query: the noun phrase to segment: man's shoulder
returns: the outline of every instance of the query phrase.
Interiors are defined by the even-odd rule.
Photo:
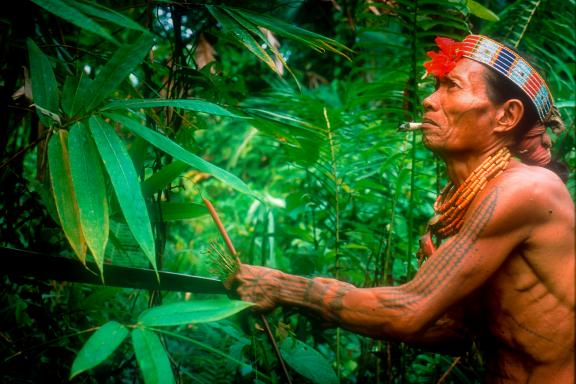
[[[502,174],[500,182],[497,182],[493,185],[499,187],[504,195],[510,195],[516,198],[524,196],[528,197],[533,200],[556,198],[560,196],[566,196],[568,192],[567,188],[563,181],[553,172],[543,167],[526,165],[521,163],[515,163],[507,170]]]

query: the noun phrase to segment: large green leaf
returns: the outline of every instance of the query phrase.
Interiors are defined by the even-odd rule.
[[[485,7],[477,2],[473,0],[467,0],[467,5],[471,13],[480,18],[490,21],[498,21],[499,17],[493,12],[489,9]]]
[[[103,271],[104,255],[108,238],[109,229],[108,206],[105,179],[99,154],[85,124],[77,122],[71,129],[68,140],[71,172],[78,203],[80,220],[86,242],[101,272]]]
[[[140,324],[151,327],[154,326],[170,326],[217,321],[231,316],[254,305],[251,303],[238,300],[218,299],[213,300],[205,300],[182,302],[168,304],[152,308],[142,312],[138,319]]]
[[[114,43],[119,44],[109,32],[108,30],[83,13],[75,7],[73,2],[67,2],[60,0],[32,0],[34,3],[48,11],[79,27],[94,33]]]
[[[37,114],[44,125],[49,126],[53,126],[55,122],[59,122],[58,110],[59,102],[58,89],[56,78],[50,62],[46,56],[31,39],[27,39],[27,43],[30,62],[30,74],[31,78],[33,99]]]
[[[68,148],[68,132],[64,130],[60,130],[50,137],[48,145],[48,162],[50,173],[50,178],[55,204],[60,222],[65,235],[74,251],[83,264],[85,263],[86,253],[86,244],[81,227],[78,204],[73,184],[71,172]]]
[[[173,157],[199,170],[210,174],[239,191],[250,195],[254,195],[248,186],[240,179],[234,175],[222,169],[193,154],[182,147],[165,136],[146,127],[140,124],[136,121],[126,116],[107,112],[106,116],[122,124],[127,129]]]
[[[142,34],[140,38],[133,44],[121,46],[118,50],[99,72],[91,84],[80,97],[83,98],[86,111],[90,111],[96,107],[113,91],[127,78],[136,65],[140,64],[153,45],[153,37],[149,34]]]
[[[152,265],[156,270],[155,249],[154,239],[147,207],[140,188],[136,171],[123,143],[111,126],[99,117],[92,117],[89,121],[90,130],[116,194],[119,205],[128,226],[138,244]]]
[[[232,117],[240,117],[218,105],[204,100],[196,99],[129,99],[127,100],[119,100],[113,101],[102,108],[101,109],[102,111],[111,110],[137,108],[146,108],[169,107],[179,108],[192,111],[207,113],[213,115]]]
[[[287,364],[294,370],[314,383],[319,384],[334,384],[339,382],[338,378],[330,364],[320,353],[306,344],[294,338],[288,337],[283,342],[280,347],[281,354]]]
[[[93,16],[111,23],[123,28],[127,28],[147,33],[149,31],[133,20],[116,11],[98,4],[97,2],[93,2],[78,0],[65,0],[65,2],[88,15]]]
[[[146,384],[171,384],[176,382],[172,371],[167,353],[158,336],[153,332],[140,328],[136,328],[131,331],[131,336],[136,358]]]
[[[128,329],[123,325],[115,321],[110,321],[98,329],[86,342],[82,348],[78,353],[72,365],[70,376],[70,380],[77,375],[98,365],[108,358],[117,348],[123,341],[129,333]]]

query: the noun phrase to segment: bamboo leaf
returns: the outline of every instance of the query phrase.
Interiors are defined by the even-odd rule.
[[[146,384],[168,384],[175,383],[175,379],[172,371],[167,353],[158,336],[154,333],[145,329],[140,328],[136,328],[131,331],[131,336],[136,358]]]
[[[86,254],[86,243],[82,232],[76,195],[73,184],[70,166],[70,160],[68,150],[68,132],[64,130],[60,130],[50,138],[48,146],[48,162],[50,173],[50,179],[57,212],[64,233],[72,248],[81,262],[85,264]]]
[[[87,244],[101,273],[103,272],[104,255],[108,238],[109,229],[108,204],[103,171],[99,154],[85,124],[77,122],[71,129],[69,136],[69,146],[71,174],[78,203],[80,220],[84,236]]]
[[[141,125],[136,121],[123,115],[111,113],[107,113],[106,116],[122,124],[127,129],[139,136],[158,148],[177,159],[201,171],[212,175],[240,192],[255,196],[250,189],[243,181],[234,175],[222,169],[193,154],[182,147],[165,136],[146,127]]]
[[[499,21],[499,17],[493,12],[489,9],[485,7],[477,2],[473,0],[468,0],[467,5],[471,13],[476,16],[483,19],[490,21]]]
[[[160,207],[163,221],[170,221],[191,219],[200,217],[208,214],[208,211],[204,204],[194,203],[161,202]]]
[[[275,72],[279,74],[280,73],[272,58],[245,28],[235,20],[228,15],[222,12],[219,8],[212,6],[206,6],[210,12],[218,21],[222,26],[225,33],[235,35],[240,43],[243,45],[259,59],[271,68]]]
[[[79,374],[92,368],[98,365],[108,358],[118,347],[123,341],[129,333],[128,329],[123,325],[115,321],[110,321],[99,328],[86,342],[82,348],[78,353],[72,365],[70,376],[70,380]]]
[[[190,167],[189,165],[183,162],[176,160],[165,166],[157,172],[156,172],[146,179],[142,184],[142,189],[144,196],[149,196],[159,191],[160,191],[173,181],[177,177]]]
[[[33,101],[36,107],[36,111],[42,123],[47,126],[53,126],[55,122],[59,123],[58,110],[59,101],[56,77],[48,58],[31,39],[27,39],[27,45],[29,54]]]
[[[92,117],[89,121],[90,131],[110,179],[122,212],[127,224],[135,239],[156,271],[155,247],[153,234],[146,204],[142,194],[134,166],[121,140],[111,126],[99,117]]]
[[[136,65],[140,64],[147,53],[153,45],[153,37],[149,34],[143,34],[134,44],[121,46],[118,50],[99,72],[91,84],[80,97],[85,98],[86,111],[89,111],[98,106],[103,100],[107,96],[120,85],[121,82],[129,75]]]
[[[139,323],[145,326],[170,326],[217,321],[231,316],[255,304],[238,300],[218,299],[214,300],[206,300],[182,302],[164,305],[152,308],[142,312],[138,319]]]
[[[122,109],[141,108],[173,107],[193,111],[205,113],[213,115],[239,118],[240,116],[237,115],[216,104],[203,100],[195,99],[129,99],[127,100],[119,100],[113,101],[102,108],[101,111]]]
[[[338,383],[338,378],[330,364],[320,353],[306,344],[294,338],[287,337],[281,345],[280,350],[282,356],[287,364],[294,370],[314,383],[319,384],[333,384]]]
[[[125,16],[124,15],[109,8],[107,8],[95,2],[87,2],[75,0],[64,0],[71,6],[72,6],[88,15],[96,17],[114,24],[123,28],[128,28],[146,33],[150,32],[148,30],[130,18]]]
[[[86,94],[86,89],[90,87],[92,80],[88,77],[86,73],[82,71],[77,77],[67,77],[64,84],[62,95],[62,108],[65,114],[72,117],[84,109],[85,105],[84,106],[85,99],[80,96]]]
[[[118,44],[117,40],[109,33],[107,29],[102,26],[73,6],[75,3],[69,3],[59,0],[32,0],[35,4],[73,24],[82,29],[84,29],[96,34],[116,44]]]

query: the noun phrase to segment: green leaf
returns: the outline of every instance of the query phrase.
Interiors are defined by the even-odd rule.
[[[84,71],[82,71],[79,76],[74,77],[70,76],[66,78],[63,89],[62,96],[62,108],[65,114],[70,117],[74,116],[84,109],[84,104],[85,100],[80,96],[85,94],[85,90],[90,87],[92,81]]]
[[[123,28],[127,28],[147,33],[150,32],[139,24],[130,18],[125,16],[122,14],[98,4],[95,2],[86,2],[75,0],[66,0],[67,3],[88,15],[107,21]]]
[[[110,321],[99,328],[86,342],[82,348],[78,353],[72,365],[70,379],[85,371],[97,366],[109,357],[125,339],[129,332],[127,328],[121,324],[115,321]]]
[[[222,169],[193,154],[182,147],[165,136],[146,127],[141,125],[136,121],[123,115],[111,113],[106,113],[106,116],[122,124],[127,129],[146,140],[151,144],[177,159],[201,171],[212,175],[240,192],[255,196],[250,189],[243,181],[234,175]]]
[[[79,10],[74,7],[74,3],[69,3],[59,0],[32,0],[34,3],[48,11],[81,28],[96,34],[116,44],[118,44],[117,40],[109,33],[107,29],[102,26],[89,17],[88,17]]]
[[[101,109],[102,111],[111,110],[137,108],[146,108],[169,107],[179,108],[187,110],[211,114],[214,115],[239,118],[240,116],[237,115],[216,104],[204,100],[196,99],[129,99],[127,100],[120,100],[112,101]]]
[[[156,172],[146,179],[142,184],[142,189],[144,196],[150,196],[155,193],[161,190],[167,186],[177,177],[189,168],[191,167],[182,161],[176,160],[165,166],[157,172]]]
[[[153,44],[153,37],[149,34],[143,34],[134,44],[121,46],[118,50],[99,72],[91,84],[80,97],[85,98],[86,111],[90,111],[96,107],[127,78],[136,65],[141,63]]]
[[[319,384],[335,384],[339,381],[337,376],[330,364],[320,353],[304,343],[294,338],[289,337],[284,340],[280,347],[280,351],[283,358],[288,365],[297,372],[314,383]]]
[[[108,238],[109,228],[108,205],[105,180],[100,158],[96,147],[85,124],[77,122],[71,129],[68,140],[71,172],[78,203],[81,226],[87,244],[101,273],[103,272],[104,255]]]
[[[473,0],[468,0],[467,5],[471,13],[476,16],[483,19],[490,21],[499,21],[499,17],[493,12],[489,9],[485,7],[477,2]]]
[[[50,174],[50,178],[55,204],[60,222],[65,235],[75,253],[82,263],[85,263],[86,255],[86,244],[81,227],[79,213],[79,209],[72,179],[68,149],[68,132],[64,130],[60,130],[50,138],[48,146],[48,162]]]
[[[276,66],[274,61],[270,55],[262,48],[262,44],[255,40],[248,30],[247,30],[235,20],[228,15],[224,13],[218,8],[213,6],[207,5],[206,7],[222,26],[225,33],[235,35],[240,43],[243,45],[259,59],[270,67],[276,73],[281,74]]]
[[[27,39],[27,44],[30,62],[30,71],[33,100],[36,107],[36,111],[42,123],[47,126],[53,126],[55,122],[60,123],[58,114],[59,108],[58,85],[52,67],[48,58],[31,39]]]
[[[168,326],[181,325],[195,323],[211,322],[223,319],[231,316],[255,304],[238,300],[218,299],[214,300],[206,300],[182,302],[168,304],[152,308],[142,312],[138,319],[140,324],[147,326]]]
[[[205,215],[209,213],[205,205],[197,203],[188,203],[166,202],[161,202],[160,207],[162,211],[162,221],[168,221],[181,220],[197,218]]]
[[[131,336],[136,358],[146,384],[168,384],[175,383],[175,379],[172,371],[167,353],[158,336],[154,333],[145,329],[140,328],[136,328],[131,331]]]
[[[99,117],[90,117],[89,124],[91,133],[106,170],[109,176],[119,204],[127,224],[135,239],[156,271],[155,248],[154,239],[147,207],[140,188],[136,171],[123,143],[111,126]]]

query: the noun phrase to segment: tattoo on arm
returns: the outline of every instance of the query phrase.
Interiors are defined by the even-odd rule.
[[[459,234],[457,234],[453,242],[441,249],[439,253],[430,258],[425,266],[426,272],[419,275],[410,283],[411,287],[411,291],[418,293],[418,296],[427,296],[442,288],[450,278],[458,269],[463,260],[469,257],[476,241],[484,230],[488,222],[492,219],[498,200],[498,188],[494,188],[483,200],[464,225]],[[414,303],[419,299],[398,291],[379,300],[380,304],[388,308],[400,308]]]

